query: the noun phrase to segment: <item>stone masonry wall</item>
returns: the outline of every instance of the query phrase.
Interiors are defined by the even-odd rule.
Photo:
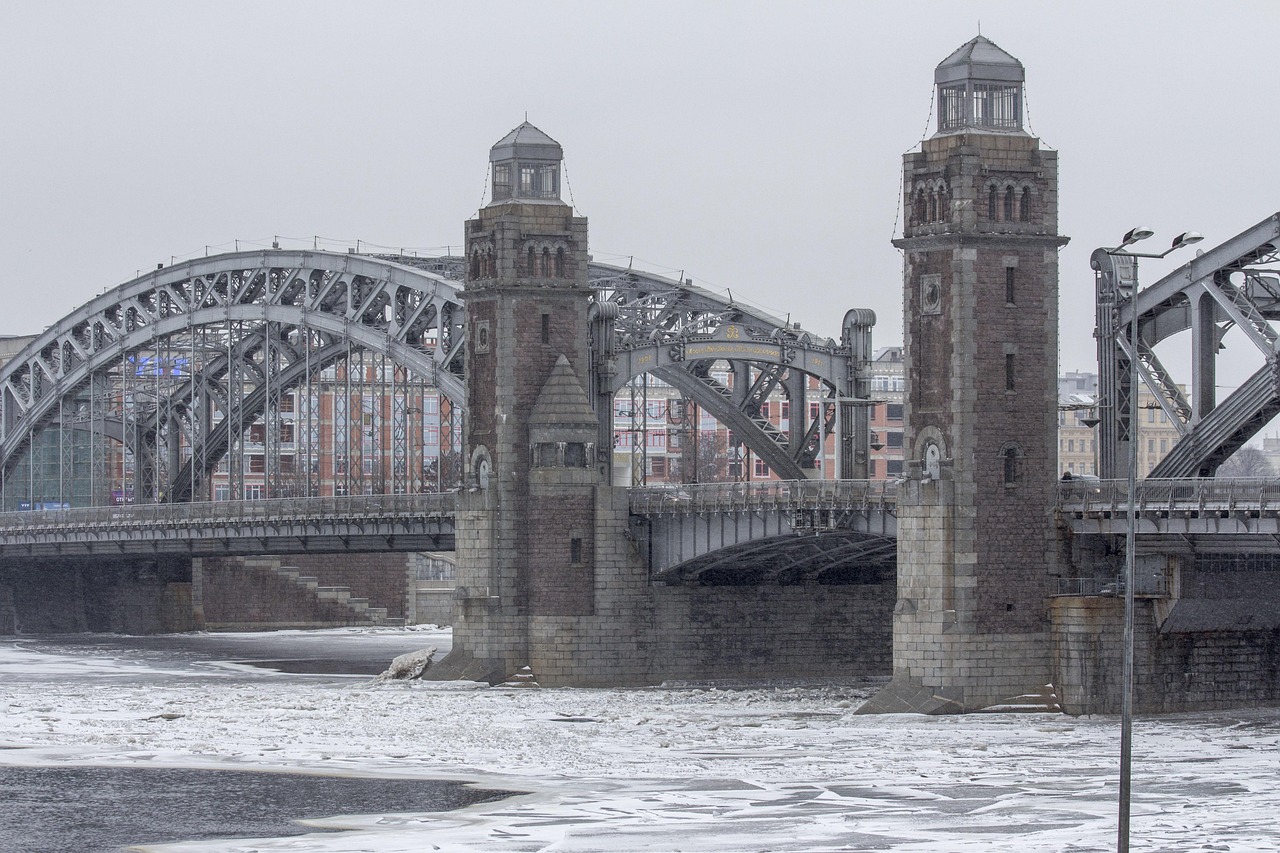
[[[653,587],[629,526],[625,489],[603,489],[597,508],[595,615],[578,617],[537,616],[530,619],[530,665],[542,685],[654,684],[672,680],[873,676],[890,674],[894,584],[775,587]]]
[[[280,564],[280,558],[202,558],[195,569],[198,575],[199,600],[205,628],[213,630],[250,630],[327,627],[350,624],[354,621],[352,611],[343,604],[320,599],[303,587],[267,568],[267,564]]]
[[[1211,631],[1163,635],[1157,631],[1155,605],[1151,600],[1135,600],[1134,707],[1139,714],[1219,709],[1280,701],[1280,634],[1275,631]],[[1071,714],[1116,713],[1121,712],[1123,679],[1123,597],[1060,597],[1051,600],[1054,683],[1064,710]]]

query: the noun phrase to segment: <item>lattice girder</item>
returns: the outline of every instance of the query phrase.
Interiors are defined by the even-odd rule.
[[[1136,291],[1123,268],[1128,259],[1108,256],[1105,249],[1094,252],[1093,265],[1099,273],[1099,356],[1102,382],[1099,390],[1101,475],[1116,476],[1128,432],[1126,427],[1135,398],[1127,389],[1133,323],[1137,324],[1140,377],[1184,435],[1171,452],[1152,470],[1150,477],[1211,477],[1218,466],[1280,411],[1280,366],[1276,348],[1280,335],[1272,323],[1280,318],[1280,277],[1258,266],[1280,259],[1280,214],[1275,214],[1218,246],[1203,253],[1150,286]],[[1216,358],[1225,332],[1235,325],[1262,355],[1264,366],[1224,401],[1216,400]],[[1183,396],[1151,352],[1158,343],[1190,329],[1192,374],[1190,398]]]
[[[463,311],[456,284],[437,274],[365,256],[311,251],[272,250],[222,255],[187,262],[140,277],[98,297],[50,327],[0,371],[0,462],[8,466],[31,434],[56,416],[57,400],[81,387],[94,373],[134,353],[154,348],[161,342],[192,327],[265,322],[304,327],[351,339],[359,347],[384,354],[430,381],[460,406],[466,397],[461,378]]]

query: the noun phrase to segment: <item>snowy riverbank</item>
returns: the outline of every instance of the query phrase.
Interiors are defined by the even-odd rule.
[[[0,643],[0,764],[39,766],[75,763],[286,769],[330,773],[466,779],[485,786],[529,794],[438,815],[374,815],[316,822],[350,831],[259,841],[197,842],[146,848],[167,851],[696,851],[1095,851],[1114,849],[1118,724],[1116,719],[1006,714],[940,718],[857,716],[852,712],[870,690],[856,687],[608,690],[491,689],[467,684],[373,683],[371,679],[284,675],[238,666],[37,652],[13,641]],[[1134,851],[1280,850],[1280,710],[1140,719],[1135,727]]]

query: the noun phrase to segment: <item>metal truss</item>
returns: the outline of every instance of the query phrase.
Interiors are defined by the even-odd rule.
[[[434,386],[460,410],[465,398],[462,370],[463,315],[458,285],[439,274],[373,257],[312,251],[272,250],[214,256],[155,271],[103,294],[49,328],[0,371],[0,470],[9,481],[25,473],[35,497],[36,438],[55,426],[60,447],[67,427],[86,414],[91,434],[105,435],[108,421],[122,424],[124,472],[105,479],[129,480],[133,494],[125,498],[147,503],[189,499],[201,492],[213,467],[225,463],[233,493],[239,494],[250,459],[264,466],[265,494],[308,494],[304,482],[313,475],[310,455],[298,465],[298,413],[283,413],[285,393],[302,389],[307,419],[314,419],[312,387],[340,361],[349,384],[352,370],[367,370],[378,393],[405,400],[410,389]],[[373,440],[355,448],[362,461],[351,474],[360,486],[366,477],[405,485],[413,474],[394,474],[364,460],[384,456],[379,429],[395,415],[372,406],[363,421]],[[50,486],[42,464],[43,495],[66,493]],[[400,406],[402,421],[414,406]],[[369,397],[366,377],[356,380]]]
[[[0,487],[5,495],[81,504],[209,500],[213,475],[222,471],[230,496],[255,498],[316,495],[320,460],[333,458],[331,476],[342,494],[397,493],[446,488],[460,476],[457,461],[465,401],[463,370],[464,312],[460,297],[464,259],[342,254],[319,251],[267,250],[213,256],[158,269],[99,296],[50,327],[0,370]],[[871,311],[849,311],[841,341],[817,339],[785,322],[681,281],[592,262],[592,389],[600,416],[601,447],[612,446],[613,398],[634,377],[649,373],[663,378],[734,431],[734,436],[782,477],[811,477],[822,436],[839,433],[846,477],[865,476],[867,446],[865,369],[870,357]],[[442,455],[433,471],[417,462],[414,445],[428,421],[422,405],[427,388],[438,388],[449,407],[435,415]],[[762,416],[762,404],[780,387],[791,402],[790,428],[781,432]],[[715,381],[709,368],[717,362],[728,363],[733,387]],[[320,447],[320,419],[329,419],[328,447]],[[119,450],[108,453],[105,438],[120,442]],[[821,400],[814,417],[807,399]]]
[[[1280,214],[1276,214],[1189,262],[1146,289],[1138,290],[1136,260],[1096,250],[1091,261],[1097,274],[1097,330],[1100,371],[1099,419],[1100,475],[1105,479],[1116,477],[1130,438],[1138,390],[1129,387],[1132,359],[1137,359],[1138,373],[1171,423],[1181,432],[1181,439],[1149,475],[1153,478],[1206,477],[1280,412],[1280,362],[1276,353],[1279,335],[1272,323],[1280,318],[1280,274],[1261,266],[1280,260]],[[1234,325],[1262,354],[1264,365],[1225,400],[1216,400],[1216,362],[1224,334]],[[1155,345],[1189,329],[1192,372],[1189,397],[1183,394],[1172,376],[1154,355]],[[1132,341],[1136,321],[1136,353]]]

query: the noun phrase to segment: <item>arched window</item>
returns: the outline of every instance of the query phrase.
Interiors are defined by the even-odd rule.
[[[928,199],[929,210],[928,211],[928,221],[933,222],[937,221],[937,211],[938,213],[937,197],[936,193],[930,193]]]
[[[917,224],[923,224],[926,220],[927,210],[924,189],[919,189],[916,194],[915,217]]]
[[[541,277],[552,277],[552,259],[550,249],[545,246],[542,251],[541,258],[540,273]]]
[[[1025,222],[1031,222],[1031,192],[1030,187],[1024,187],[1021,194],[1020,207],[1019,211],[1020,215],[1020,221]]]
[[[989,187],[988,198],[988,208],[987,215],[989,221],[993,222],[997,221],[997,190],[994,185]]]
[[[558,247],[556,251],[555,262],[555,276],[558,278],[564,278],[566,275],[566,255],[564,247]]]
[[[529,246],[527,250],[526,273],[529,277],[536,277],[537,273],[536,268],[536,254],[533,246]]]
[[[1014,202],[1015,200],[1013,187],[1007,187],[1004,198],[1004,221],[1014,221]]]
[[[1020,474],[1020,453],[1017,445],[1011,445],[1004,448],[1002,452],[1003,470],[1003,483],[1007,486],[1017,484]]]
[[[491,278],[496,276],[496,269],[494,259],[494,255],[492,251],[486,251],[483,258],[484,262],[485,276]]]
[[[479,250],[473,250],[470,261],[470,277],[473,279],[478,279],[481,275],[481,256]]]

